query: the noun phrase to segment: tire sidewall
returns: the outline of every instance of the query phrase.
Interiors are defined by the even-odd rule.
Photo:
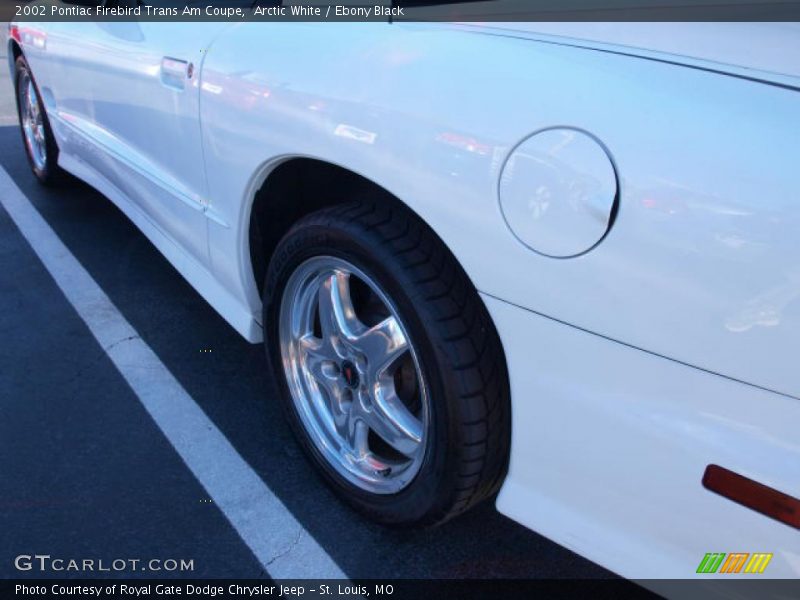
[[[312,224],[295,228],[280,243],[271,261],[264,288],[264,318],[267,355],[280,387],[282,407],[301,444],[337,492],[359,509],[385,524],[396,525],[426,521],[425,515],[434,515],[448,503],[456,478],[452,465],[454,444],[458,444],[457,416],[453,409],[456,405],[448,395],[448,390],[453,389],[446,380],[447,370],[425,323],[432,317],[426,313],[424,304],[408,295],[407,290],[413,289],[413,282],[403,280],[403,269],[391,269],[396,258],[354,225],[334,222],[326,224]],[[386,495],[372,494],[354,485],[337,473],[320,453],[308,435],[296,411],[285,377],[278,332],[279,314],[283,293],[290,276],[299,265],[310,258],[325,255],[347,260],[375,280],[391,300],[412,341],[427,388],[430,412],[424,460],[415,478],[401,492]]]

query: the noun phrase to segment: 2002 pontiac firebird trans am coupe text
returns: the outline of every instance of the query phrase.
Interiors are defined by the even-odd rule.
[[[800,371],[796,365],[800,335],[800,189],[797,172],[800,131],[800,36],[796,25],[698,24],[393,24],[76,22],[11,24],[8,44],[25,146],[34,174],[44,184],[56,184],[67,171],[97,188],[119,206],[217,311],[250,342],[266,341],[268,363],[280,384],[285,413],[309,458],[336,493],[371,519],[391,525],[432,525],[453,517],[497,493],[498,510],[618,573],[635,578],[693,576],[705,553],[725,549],[774,553],[765,576],[800,575],[800,437]]]

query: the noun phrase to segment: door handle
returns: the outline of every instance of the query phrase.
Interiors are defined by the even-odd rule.
[[[164,57],[161,62],[161,67],[160,71],[162,84],[180,90],[184,89],[186,80],[191,78],[193,74],[193,66],[190,62],[169,57]]]

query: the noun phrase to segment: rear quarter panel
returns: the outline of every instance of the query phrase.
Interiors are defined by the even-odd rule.
[[[211,255],[223,280],[258,310],[258,287],[250,275],[246,236],[251,195],[272,167],[288,156],[309,156],[341,165],[368,177],[400,198],[435,228],[482,292],[640,348],[789,395],[800,395],[800,378],[794,365],[800,331],[800,187],[797,176],[800,96],[797,91],[655,61],[459,29],[454,25],[388,24],[291,24],[245,23],[228,29],[212,46],[203,66],[201,110],[212,210],[226,226],[210,224]],[[498,203],[498,177],[510,150],[535,131],[558,125],[580,128],[598,137],[609,149],[619,174],[620,209],[613,229],[596,250],[566,261],[544,257],[523,246],[506,227]]]

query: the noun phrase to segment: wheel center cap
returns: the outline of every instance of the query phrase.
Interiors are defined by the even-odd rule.
[[[347,386],[353,389],[357,388],[359,384],[359,377],[358,372],[354,364],[350,361],[346,361],[342,362],[341,369],[342,376]]]

